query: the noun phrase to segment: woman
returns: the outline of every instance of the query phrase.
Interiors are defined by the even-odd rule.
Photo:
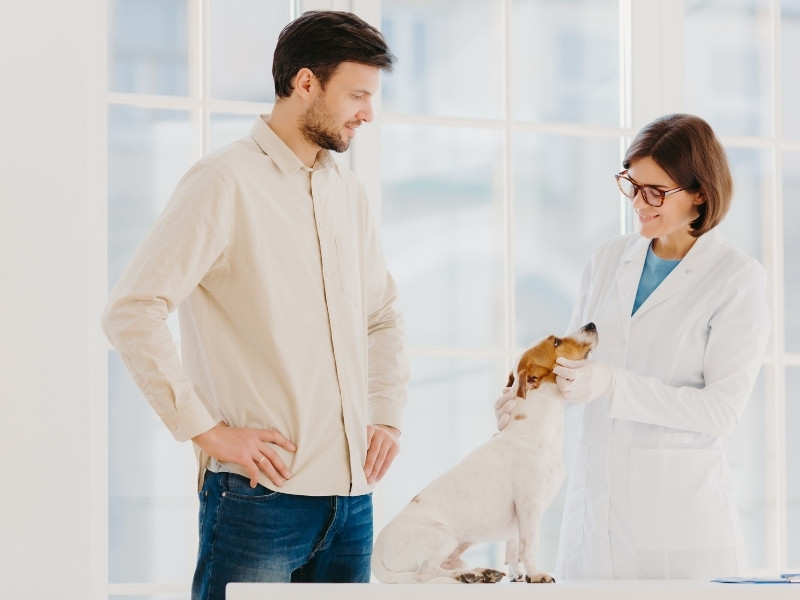
[[[556,570],[556,579],[708,578],[736,574],[743,568],[743,545],[737,512],[732,500],[727,457],[728,441],[743,413],[762,363],[770,326],[763,267],[724,241],[716,228],[729,210],[733,186],[725,152],[708,124],[696,116],[675,113],[657,119],[638,132],[623,160],[624,171],[616,176],[621,192],[631,199],[640,232],[613,238],[594,251],[583,276],[570,327],[593,320],[599,332],[599,344],[590,360],[562,362],[556,369],[559,387],[568,400],[585,403],[580,434],[568,482]],[[509,394],[498,399],[498,425],[507,421]]]

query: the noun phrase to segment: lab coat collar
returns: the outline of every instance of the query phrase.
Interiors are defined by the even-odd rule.
[[[687,254],[675,268],[644,302],[634,316],[630,315],[647,253],[651,240],[640,237],[631,242],[623,255],[617,275],[617,281],[620,297],[620,305],[625,313],[623,321],[626,325],[626,338],[631,319],[640,316],[689,286],[699,281],[703,272],[710,268],[713,263],[717,248],[722,245],[723,239],[717,228],[699,237]]]

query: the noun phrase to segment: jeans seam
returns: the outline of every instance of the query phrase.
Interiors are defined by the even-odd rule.
[[[214,597],[212,593],[211,586],[214,582],[214,550],[218,536],[217,531],[219,524],[221,507],[222,503],[221,500],[226,490],[221,489],[218,496],[214,517],[213,528],[211,532],[212,536],[212,540],[209,547],[208,557],[208,566],[207,573],[209,585],[208,588],[209,597]],[[227,487],[227,482],[225,482],[225,487]]]
[[[324,532],[319,541],[310,552],[307,560],[311,560],[317,553],[323,550],[326,542],[336,522],[338,505],[338,500],[336,496],[330,496],[332,506],[331,517],[326,525],[325,524]]]

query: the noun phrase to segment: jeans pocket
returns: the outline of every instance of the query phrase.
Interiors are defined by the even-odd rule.
[[[222,496],[227,498],[255,502],[269,501],[279,496],[279,492],[271,490],[258,483],[255,488],[251,488],[249,479],[240,475],[233,473],[226,473],[221,480]]]
[[[205,490],[201,490],[197,492],[198,496],[199,505],[198,514],[198,530],[199,536],[202,540],[203,529],[208,501],[208,492]]]

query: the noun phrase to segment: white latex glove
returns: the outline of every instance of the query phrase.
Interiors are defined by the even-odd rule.
[[[572,360],[559,357],[553,371],[557,376],[556,380],[560,391],[566,399],[575,402],[587,402],[602,396],[612,396],[615,388],[615,368],[607,363],[591,360]]]
[[[516,396],[511,387],[507,387],[503,389],[503,393],[497,400],[495,404],[495,410],[498,430],[503,430],[510,421],[511,413],[516,406]]]

